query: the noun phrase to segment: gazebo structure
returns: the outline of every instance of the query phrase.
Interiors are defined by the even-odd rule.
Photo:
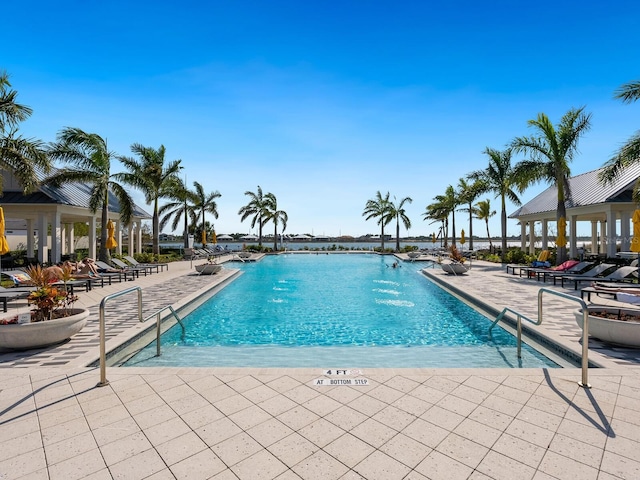
[[[27,256],[31,256],[37,247],[37,261],[59,263],[63,255],[74,253],[74,223],[88,223],[89,256],[93,258],[97,257],[97,238],[96,231],[101,219],[101,210],[93,214],[88,207],[92,186],[78,183],[65,184],[58,188],[43,185],[27,196],[22,193],[22,186],[9,172],[2,171],[4,191],[0,201],[7,224],[19,225],[26,230],[26,242]],[[153,217],[137,205],[134,205],[134,213],[130,224],[125,226],[128,230],[128,254],[142,251],[141,221]],[[117,254],[122,254],[122,227],[119,215],[119,203],[115,196],[109,194],[109,217],[115,224],[116,239],[118,243]]]
[[[614,182],[606,185],[600,182],[598,176],[602,168],[569,178],[569,184],[571,193],[566,203],[567,237],[569,244],[568,251],[570,257],[576,257],[578,252],[577,230],[579,222],[589,222],[591,230],[590,253],[615,257],[618,245],[621,251],[628,251],[631,240],[631,219],[637,206],[632,197],[633,188],[640,177],[640,165],[633,165],[622,172]],[[543,250],[549,247],[549,222],[556,223],[557,195],[557,188],[553,185],[508,216],[520,220],[521,230],[521,249],[533,254],[536,239],[534,226],[537,222],[541,223],[541,242]]]

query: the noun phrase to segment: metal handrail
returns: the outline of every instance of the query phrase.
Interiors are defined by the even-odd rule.
[[[573,301],[577,302],[581,305],[583,317],[583,331],[581,364],[582,372],[582,380],[577,384],[584,388],[592,388],[588,382],[588,310],[587,305],[582,299],[560,292],[546,288],[541,288],[538,293],[538,309],[537,320],[533,320],[518,312],[508,307],[504,308],[492,323],[489,329],[490,333],[494,327],[504,316],[508,311],[516,315],[517,341],[517,357],[521,358],[522,319],[539,326],[543,320],[543,308],[542,297],[545,292]]]
[[[146,317],[143,322],[155,316],[156,316],[156,330],[157,356],[161,356],[161,345],[160,341],[161,333],[161,321],[160,314],[165,310],[170,310],[172,314],[176,319],[180,325],[182,329],[182,339],[184,339],[185,333],[185,328],[182,320],[175,311],[172,306],[166,306],[154,313]]]
[[[114,298],[136,291],[138,292],[138,318],[141,323],[142,321],[142,287],[136,286],[112,294],[104,297],[100,303],[99,312],[100,342],[100,382],[96,385],[99,387],[105,386],[109,384],[109,382],[106,378],[106,338],[105,316],[104,312],[107,301]]]

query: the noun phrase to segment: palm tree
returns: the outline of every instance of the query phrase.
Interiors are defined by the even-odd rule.
[[[518,179],[515,169],[511,164],[511,149],[507,149],[502,151],[487,147],[484,152],[489,156],[489,166],[484,170],[475,171],[467,176],[472,180],[479,180],[482,184],[481,193],[492,192],[501,199],[501,219],[502,253],[501,251],[502,262],[504,262],[507,250],[507,223],[506,200],[509,199],[513,204],[517,205],[521,204],[517,191],[521,194],[522,186]]]
[[[393,217],[389,216],[389,192],[383,197],[380,191],[377,191],[375,199],[369,199],[366,203],[365,208],[363,212],[363,216],[366,216],[365,220],[369,220],[373,218],[379,218],[377,222],[381,227],[381,251],[384,251],[384,227],[391,221]]]
[[[437,202],[431,204],[426,207],[426,210],[423,214],[423,220],[434,220],[430,223],[441,222],[440,232],[443,236],[440,238],[444,239],[444,247],[447,248],[448,244],[448,223],[449,211],[441,203]]]
[[[116,179],[116,174],[111,174],[111,162],[117,155],[108,149],[106,140],[94,133],[87,133],[78,128],[66,127],[58,134],[56,143],[52,144],[49,149],[49,155],[53,158],[73,166],[59,169],[42,182],[58,187],[65,183],[74,183],[78,182],[92,185],[88,208],[95,214],[101,208],[101,229],[99,259],[108,263],[110,259],[110,252],[106,247],[109,198],[109,194],[113,193],[118,201],[120,218],[123,224],[129,225],[133,214],[134,203],[128,192]]]
[[[274,251],[278,250],[277,244],[278,232],[278,225],[281,221],[283,226],[282,233],[286,230],[288,219],[287,213],[283,210],[278,210],[277,201],[275,195],[271,193],[264,194],[265,207],[266,211],[265,223],[271,220],[274,224]]]
[[[221,197],[221,194],[217,191],[206,194],[203,187],[199,182],[195,181],[193,183],[195,190],[191,192],[190,196],[193,201],[193,204],[191,208],[192,216],[195,224],[196,217],[200,217],[202,221],[202,232],[207,232],[205,220],[205,213],[207,212],[212,214],[216,220],[218,217],[217,204],[214,199]]]
[[[451,215],[452,221],[451,220],[452,230],[452,246],[456,246],[455,211],[460,203],[459,194],[454,190],[453,186],[449,185],[446,190],[444,195],[437,195],[434,199],[444,215],[445,211],[447,216]],[[447,221],[447,235],[448,233],[448,219]],[[445,248],[447,245],[446,240],[445,242]]]
[[[493,252],[493,247],[489,230],[489,219],[496,214],[496,210],[491,210],[490,199],[486,199],[476,203],[472,210],[472,212],[476,219],[485,221],[486,225],[487,238],[489,239],[489,250]]]
[[[250,201],[237,212],[241,217],[241,221],[243,221],[252,215],[251,228],[254,228],[257,222],[259,230],[259,246],[262,246],[262,233],[264,224],[268,221],[267,218],[265,200],[261,187],[258,185],[256,193],[246,190],[245,195],[249,197]]]
[[[412,199],[409,197],[405,197],[399,202],[397,206],[394,202],[389,202],[389,207],[387,215],[392,219],[396,219],[396,251],[400,251],[400,243],[399,239],[400,227],[400,220],[408,231],[411,227],[411,222],[406,213],[404,207],[404,203],[412,203]]]
[[[189,248],[189,227],[188,223],[190,217],[196,216],[193,210],[193,205],[196,201],[194,192],[190,191],[182,180],[177,176],[171,179],[172,186],[168,187],[168,195],[165,197],[170,200],[159,208],[158,213],[160,217],[159,230],[162,231],[173,217],[173,221],[171,225],[172,231],[176,230],[179,222],[182,218],[184,223],[183,232],[183,244],[184,248]]]
[[[136,143],[131,146],[131,151],[139,157],[139,161],[130,157],[120,156],[120,160],[128,171],[114,175],[117,180],[141,190],[145,197],[145,201],[149,204],[153,203],[152,235],[153,251],[155,255],[160,255],[159,238],[159,199],[169,196],[175,184],[174,180],[181,168],[181,160],[174,160],[165,165],[165,156],[166,150],[163,145],[156,149]]]
[[[561,217],[566,220],[566,210],[565,201],[571,194],[568,181],[570,174],[569,164],[577,153],[578,142],[581,136],[589,130],[590,126],[591,114],[585,114],[584,107],[577,109],[571,109],[562,117],[559,124],[555,127],[544,113],[539,113],[537,119],[528,121],[528,125],[534,128],[536,133],[529,137],[517,137],[512,142],[513,152],[530,154],[531,159],[519,162],[517,169],[524,186],[543,181],[553,185],[557,188],[557,204],[556,217],[559,226]],[[566,260],[566,245],[558,245],[557,262],[559,265]],[[558,236],[567,234],[558,230]]]
[[[480,194],[480,191],[482,186],[480,182],[476,181],[472,183],[468,183],[466,178],[460,178],[458,184],[459,200],[461,204],[465,204],[467,206],[458,210],[469,213],[469,246],[470,250],[474,250],[473,243],[473,203]]]
[[[636,163],[640,162],[640,132],[636,132],[616,153],[614,156],[605,163],[605,167],[600,174],[600,180],[605,184],[613,182],[618,175],[626,168]],[[640,99],[640,81],[635,81],[622,85],[615,93],[614,98],[620,99],[625,103],[630,103]],[[634,197],[636,202],[640,203],[640,196],[638,195],[639,183],[636,183],[634,190]]]
[[[12,173],[21,184],[25,194],[30,193],[38,184],[37,171],[47,174],[50,172],[51,164],[43,143],[39,140],[29,139],[17,135],[19,124],[29,118],[32,113],[32,108],[16,103],[17,92],[10,89],[9,75],[3,71],[0,75],[0,169]],[[2,177],[0,174],[0,194],[2,193],[3,187]]]

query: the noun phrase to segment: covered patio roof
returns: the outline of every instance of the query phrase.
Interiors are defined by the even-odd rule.
[[[619,242],[621,250],[628,249],[630,241],[630,219],[637,206],[632,197],[633,189],[640,176],[640,163],[627,168],[610,184],[602,184],[598,177],[603,168],[580,174],[569,179],[570,194],[565,203],[569,230],[570,256],[576,256],[577,240],[577,222],[591,222],[592,253],[604,253],[608,256],[614,256]],[[551,186],[508,216],[517,219],[521,224],[523,250],[527,241],[526,230],[529,225],[529,250],[532,251],[535,240],[533,225],[537,222],[542,222],[542,248],[546,248],[548,241],[548,221],[556,222],[557,190],[556,186]],[[599,223],[600,235],[597,234]],[[595,250],[600,244],[600,251]]]

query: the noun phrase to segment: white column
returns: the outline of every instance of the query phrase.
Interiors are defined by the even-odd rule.
[[[119,218],[115,223],[115,236],[117,243],[116,252],[118,255],[122,255],[122,241],[121,222]]]
[[[134,228],[135,224],[136,223],[132,222],[129,224],[128,231],[128,254],[131,256],[135,255],[134,254]]]
[[[27,257],[34,258],[34,247],[35,249],[34,242],[34,223],[32,219],[26,219],[27,233],[26,245],[27,251]]]
[[[600,248],[598,253],[601,254],[606,254],[607,248],[606,233],[607,223],[606,225],[606,220],[601,220],[600,223]]]
[[[67,237],[67,224],[61,224],[61,254],[64,255],[66,254],[68,250]]]
[[[89,217],[88,226],[88,236],[89,246],[88,244],[89,250],[88,255],[90,258],[97,259],[96,233],[97,223],[95,216],[91,216],[93,217]]]
[[[569,255],[570,258],[575,258],[577,255],[577,216],[573,214],[570,218],[570,235],[569,240],[570,244]]]
[[[598,242],[597,233],[597,221],[592,220],[591,223],[591,253],[593,254],[597,254],[597,240]]]
[[[526,252],[526,228],[527,222],[521,220],[520,225],[521,223],[521,251]]]
[[[542,223],[542,248],[543,250],[548,248],[548,220],[543,218]]]
[[[74,224],[69,224],[68,227],[68,234],[67,238],[68,242],[68,253],[73,254],[71,253],[75,253],[75,237],[74,239],[75,229]]]
[[[620,224],[621,246],[621,251],[629,251],[630,247],[631,240],[630,227],[631,216],[631,212],[627,211],[621,211],[620,214],[621,220]]]
[[[137,245],[137,252],[141,253],[142,251],[142,220],[138,221],[138,226]]]
[[[616,216],[612,209],[609,209],[607,213],[607,248],[606,252],[608,257],[615,257],[616,253],[616,239],[617,235],[616,228]]]
[[[529,223],[529,254],[531,255],[535,254],[535,224],[534,220],[527,223]]]
[[[62,241],[61,226],[61,216],[60,212],[56,211],[53,215],[53,219],[51,227],[51,264],[58,264],[61,260]]]
[[[38,250],[37,257],[39,262],[43,263],[48,261],[48,250],[47,237],[48,223],[46,215],[42,213],[38,215],[37,225],[38,233]]]

